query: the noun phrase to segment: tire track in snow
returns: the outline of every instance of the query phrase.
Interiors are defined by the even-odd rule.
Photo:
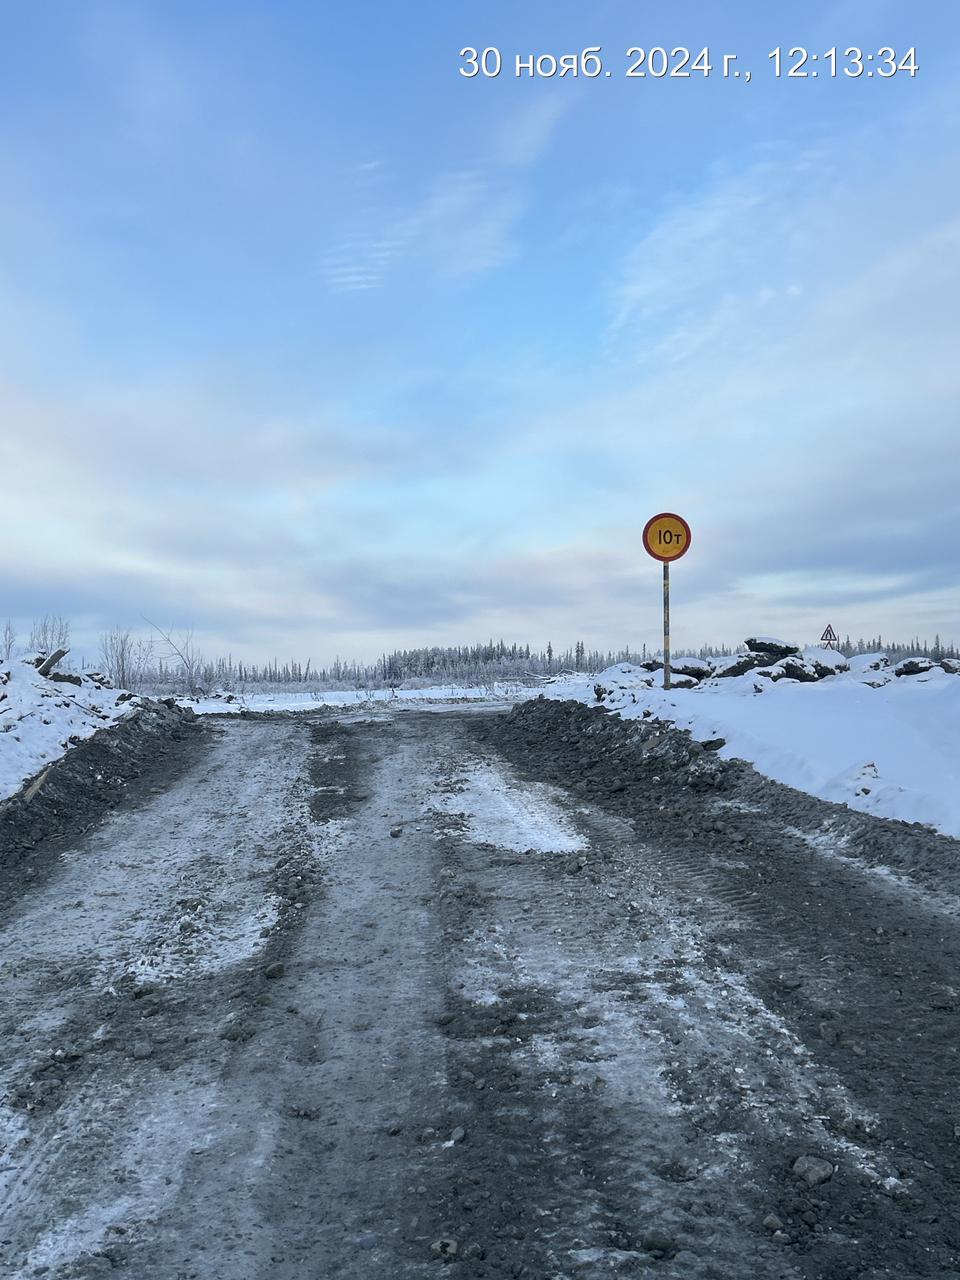
[[[217,1037],[223,1014],[219,985],[262,952],[278,922],[279,902],[269,887],[272,861],[306,816],[305,763],[308,742],[302,726],[232,723],[197,766],[143,806],[116,812],[63,855],[53,874],[8,912],[2,928],[3,1011],[12,1032],[2,1070],[0,1216],[17,1267],[62,1267],[83,1253],[121,1240],[109,1233],[116,1223],[154,1214],[176,1192],[176,1175],[195,1143],[192,1118],[213,1105],[211,1089],[230,1046]],[[131,1027],[124,1011],[138,991],[146,997],[134,1008],[163,1015]],[[143,1062],[129,1056],[140,1040],[150,1045]],[[176,1009],[189,1018],[177,1035]],[[172,1079],[157,1072],[169,1057]],[[73,1206],[64,1218],[59,1207],[64,1196]],[[150,1167],[163,1167],[164,1178],[149,1176]],[[166,1039],[153,1044],[158,1027]],[[119,1185],[108,1171],[119,1170]]]

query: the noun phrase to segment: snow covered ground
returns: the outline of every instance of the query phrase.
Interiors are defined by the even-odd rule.
[[[662,673],[623,663],[598,674],[565,676],[540,687],[506,683],[474,687],[439,686],[421,689],[230,695],[180,700],[199,714],[250,711],[303,711],[371,706],[400,709],[463,702],[511,702],[534,697],[573,698],[596,706],[599,685],[603,704],[624,718],[655,717],[689,730],[697,740],[725,739],[720,755],[748,760],[764,775],[824,799],[882,817],[926,824],[960,839],[960,675],[949,661],[940,666],[921,661],[910,665],[910,674],[896,674],[883,655],[867,655],[849,660],[821,648],[797,654],[754,656],[755,666],[739,675],[717,677],[712,671],[739,669],[744,654],[709,665],[690,658],[677,661],[689,674],[677,677],[678,688],[662,690]],[[80,685],[43,678],[27,660],[0,669],[0,801],[13,793],[79,741],[129,715],[141,702],[86,675]],[[761,637],[750,644],[780,644]]]
[[[142,704],[134,695],[106,686],[89,674],[73,677],[79,684],[66,679],[46,678],[28,660],[14,660],[0,667],[0,801],[15,793],[24,782],[64,755],[69,748],[102,728],[127,718]]]
[[[502,771],[487,764],[478,764],[463,772],[459,785],[440,794],[433,803],[433,810],[460,820],[470,840],[478,844],[488,843],[513,852],[539,852],[572,853],[587,848],[586,841],[551,798],[550,789],[542,784],[526,784],[522,787],[512,784]]]
[[[143,705],[142,698],[111,687],[95,674],[42,677],[33,661],[19,658],[0,667],[0,802],[12,795],[70,749],[100,729],[123,721]],[[541,690],[510,682],[474,687],[442,686],[403,690],[387,689],[297,693],[222,694],[204,698],[180,698],[180,704],[202,714],[235,713],[239,710],[304,712],[338,707],[358,709],[374,704],[395,708],[435,706],[441,704],[515,701],[525,696],[534,696]]]
[[[625,663],[594,676],[580,677],[550,686],[546,696],[597,703],[595,685],[610,690],[602,702],[625,718],[655,717],[689,730],[696,740],[725,739],[720,756],[747,760],[765,775],[816,796],[878,816],[931,825],[943,833],[960,839],[960,676],[936,666],[916,674],[895,675],[892,668],[879,666],[882,654],[851,659],[850,669],[813,682],[766,678],[753,671],[731,678],[707,678],[693,687],[663,690],[662,676]],[[826,651],[809,649],[803,656],[831,660]]]
[[[369,689],[326,691],[293,692],[216,694],[209,697],[177,699],[184,706],[191,707],[198,715],[233,713],[241,709],[257,712],[284,711],[307,711],[338,707],[355,708],[374,703],[387,703],[398,708],[413,704],[428,704],[470,701],[511,701],[538,695],[540,687],[531,688],[514,682],[498,682],[490,685],[467,687],[447,685],[415,689]]]

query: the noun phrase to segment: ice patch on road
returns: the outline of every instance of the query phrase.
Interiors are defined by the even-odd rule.
[[[60,1267],[95,1253],[99,1254],[107,1242],[108,1233],[112,1227],[123,1223],[129,1217],[135,1203],[130,1197],[120,1197],[108,1204],[91,1204],[78,1213],[59,1222],[44,1234],[27,1255],[27,1266],[32,1269],[42,1267],[47,1269]]]
[[[245,899],[229,902],[223,900],[204,903],[198,911],[186,913],[180,918],[180,924],[190,926],[188,935],[177,934],[161,938],[156,947],[139,955],[128,971],[138,985],[175,980],[189,973],[209,975],[248,959],[263,948],[265,930],[272,929],[279,917],[280,901],[274,894],[267,894],[260,905],[253,909]]]
[[[512,782],[504,772],[488,764],[477,764],[457,780],[462,789],[453,794],[439,793],[432,800],[430,807],[436,812],[465,820],[467,837],[475,844],[488,844],[514,852],[572,853],[587,849],[587,842],[551,796],[551,788],[541,784],[526,784],[522,787]]]
[[[94,1081],[62,1108],[56,1124],[57,1132],[71,1135],[58,1143],[46,1132],[33,1137],[32,1154],[21,1150],[21,1191],[36,1191],[36,1184],[54,1180],[61,1193],[71,1193],[86,1203],[75,1212],[38,1233],[25,1255],[25,1268],[47,1267],[57,1269],[75,1264],[111,1245],[136,1243],[140,1223],[150,1223],[176,1196],[189,1155],[205,1144],[212,1130],[210,1118],[221,1104],[216,1083],[202,1084],[179,1073],[166,1083],[152,1078],[148,1106],[144,1102],[141,1079],[132,1075],[119,1087],[100,1094]],[[125,1171],[125,1193],[106,1199],[87,1199],[89,1153],[82,1138],[91,1130],[91,1111],[96,1111],[95,1129],[105,1145],[100,1156]],[[123,1225],[123,1235],[112,1233],[117,1225]]]
[[[750,1167],[750,1134],[760,1132],[780,1143],[804,1132],[807,1141],[878,1184],[895,1172],[881,1152],[869,1149],[843,1132],[846,1121],[868,1134],[876,1131],[879,1119],[860,1105],[835,1071],[819,1062],[782,1017],[768,1005],[743,974],[708,958],[703,932],[668,890],[643,875],[643,861],[633,867],[641,877],[632,888],[648,904],[649,924],[636,932],[633,952],[611,950],[605,968],[591,972],[580,952],[568,952],[566,943],[516,919],[524,934],[510,938],[516,985],[550,986],[565,1006],[576,1010],[577,1023],[532,1038],[517,1055],[532,1054],[543,1068],[553,1072],[576,1043],[582,1047],[588,1075],[602,1079],[605,1095],[622,1114],[652,1105],[658,1118],[684,1115],[713,1132],[709,1143],[698,1152],[701,1177],[729,1178],[731,1164]],[[613,825],[601,816],[596,824],[615,836]]]
[[[352,831],[356,824],[350,820],[339,818],[329,818],[314,824],[311,834],[314,858],[322,862],[330,857],[340,843],[344,842],[348,835]]]
[[[238,723],[231,726],[207,759],[205,773],[191,772],[148,805],[115,813],[73,849],[64,850],[58,871],[24,905],[3,931],[4,965],[0,966],[0,979],[15,974],[23,985],[48,973],[76,971],[79,982],[104,989],[128,974],[143,982],[210,974],[252,957],[265,946],[262,931],[274,927],[281,905],[269,887],[271,864],[288,841],[310,839],[313,833],[296,769],[306,743],[297,727],[264,735],[257,727]],[[33,1006],[22,991],[27,1010]]]
[[[878,1183],[891,1175],[890,1165],[880,1152],[868,1152],[863,1146],[835,1131],[840,1118],[856,1119],[866,1131],[876,1130],[878,1117],[860,1105],[833,1069],[819,1063],[782,1017],[771,1008],[741,974],[707,962],[697,932],[674,911],[670,911],[660,940],[647,964],[655,962],[658,968],[673,958],[689,958],[676,969],[686,991],[681,997],[667,991],[659,980],[650,982],[646,988],[654,1004],[669,1012],[670,1018],[686,1045],[699,1047],[704,1080],[709,1079],[708,1061],[716,1073],[714,1080],[726,1079],[744,1113],[750,1111],[767,1131],[787,1138],[798,1120],[806,1126],[810,1139],[839,1158],[845,1155],[863,1175]]]

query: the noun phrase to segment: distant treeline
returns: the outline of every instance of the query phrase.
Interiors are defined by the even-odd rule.
[[[224,690],[252,692],[265,689],[331,690],[441,686],[484,686],[499,682],[531,683],[566,672],[596,673],[618,662],[640,663],[660,653],[646,649],[590,650],[581,642],[563,650],[555,650],[551,642],[541,651],[528,646],[492,640],[474,645],[421,647],[387,652],[371,663],[337,659],[329,666],[316,667],[308,658],[305,662],[273,660],[263,664],[245,662],[228,657],[207,660],[187,654],[187,667],[180,658],[155,660],[130,681],[142,689],[159,693]],[[846,655],[884,650],[895,659],[920,655],[935,658],[960,656],[955,645],[943,645],[938,635],[932,644],[918,639],[906,643],[859,639],[854,642],[847,636],[840,647]],[[675,655],[708,658],[730,657],[738,649],[728,646],[703,645],[698,649],[677,650]]]
[[[594,673],[618,662],[640,663],[658,655],[644,645],[640,651],[587,649],[582,640],[563,650],[555,650],[550,641],[543,650],[501,640],[470,645],[421,647],[385,653],[371,663],[337,659],[329,666],[315,667],[311,660],[271,661],[260,664],[234,660],[231,655],[209,659],[198,653],[190,636],[175,636],[155,627],[156,635],[145,640],[119,628],[102,636],[98,661],[81,663],[82,668],[102,670],[116,686],[160,694],[289,688],[310,691],[443,685],[482,686],[500,682],[535,682],[568,671]],[[70,621],[58,616],[40,619],[33,623],[26,648],[20,644],[13,624],[8,622],[0,633],[0,661],[18,652],[52,651],[69,645]],[[839,647],[846,656],[883,650],[896,660],[911,656],[960,658],[956,644],[944,644],[938,634],[931,643],[918,637],[908,642],[885,640],[880,636],[853,641],[848,634]],[[675,656],[727,657],[743,647],[704,644],[698,650],[678,649]]]
[[[884,640],[879,636],[869,640],[861,638],[854,643],[848,634],[839,646],[840,650],[848,657],[863,653],[885,652],[893,659],[898,661],[904,658],[922,656],[939,662],[942,658],[960,658],[960,652],[954,643],[944,644],[937,633],[932,644],[918,637],[907,643],[896,641]]]
[[[371,664],[335,659],[330,667],[314,667],[308,659],[305,663],[272,661],[262,665],[224,659],[200,663],[197,670],[198,683],[205,689],[251,689],[260,686],[298,686],[310,688],[345,689],[440,685],[486,685],[497,682],[531,682],[566,671],[597,672],[619,661],[641,662],[650,656],[645,645],[639,653],[625,648],[615,651],[587,650],[582,641],[562,651],[555,651],[551,642],[539,652],[529,646],[490,641],[473,645],[406,649],[383,654]],[[159,662],[145,683],[161,688],[180,680],[182,664]],[[700,656],[729,656],[733,649],[707,646],[698,651]]]
[[[599,671],[617,661],[637,660],[638,656],[624,649],[616,652],[587,651],[580,641],[571,649],[555,652],[550,642],[543,651],[532,650],[530,646],[491,641],[474,645],[424,647],[385,653],[372,662],[344,661],[337,657],[330,666],[314,666],[310,660],[281,662],[276,659],[263,664],[234,661],[231,657],[199,662],[196,675],[202,687],[228,689],[291,685],[333,689],[399,687],[406,684],[487,684],[500,681],[517,681],[554,675],[564,670]],[[179,679],[182,663],[160,660],[150,674],[159,686]]]
[[[196,690],[255,691],[259,688],[298,688],[305,691],[441,685],[482,686],[498,682],[532,682],[564,672],[596,673],[620,661],[639,663],[657,655],[658,651],[621,649],[609,650],[589,649],[581,642],[563,650],[555,650],[551,642],[541,651],[527,645],[492,640],[474,645],[421,647],[387,652],[371,663],[337,659],[329,666],[314,666],[311,660],[281,662],[275,659],[261,665],[227,658],[197,659],[188,670],[180,659],[159,659],[143,672],[141,687],[158,693],[183,691],[185,684]],[[840,647],[846,655],[884,650],[897,660],[907,656],[960,657],[956,646],[942,644],[938,635],[932,644],[918,639],[904,643],[862,638],[854,642],[847,636]],[[729,646],[704,644],[698,649],[676,650],[676,656],[729,657],[738,649]]]

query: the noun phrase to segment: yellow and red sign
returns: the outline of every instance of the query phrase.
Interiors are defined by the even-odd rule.
[[[691,533],[688,523],[681,517],[673,513],[660,513],[648,520],[643,531],[643,546],[651,557],[663,562],[670,562],[683,556],[690,547]]]

